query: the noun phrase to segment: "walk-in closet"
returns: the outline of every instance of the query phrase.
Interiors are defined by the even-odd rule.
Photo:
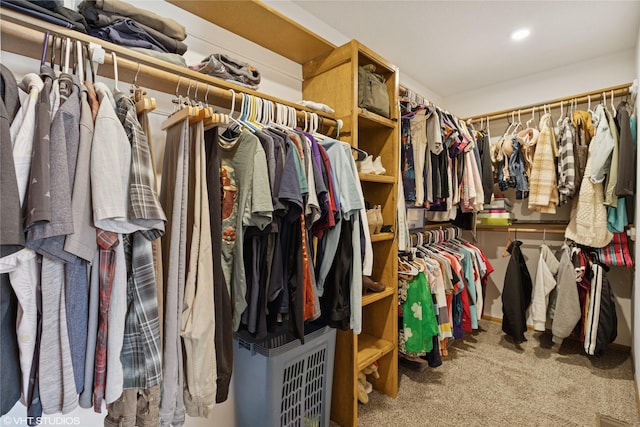
[[[638,92],[640,88],[640,1],[466,1],[164,0],[0,0],[0,425],[293,427],[416,426],[640,426],[640,325],[637,263],[638,167]]]

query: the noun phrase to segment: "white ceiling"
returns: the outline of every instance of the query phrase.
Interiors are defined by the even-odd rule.
[[[403,75],[407,75],[442,97],[447,97],[604,55],[633,49],[637,41],[640,22],[640,1],[401,1],[341,0],[337,1],[293,0],[297,5],[338,31],[365,44],[399,67]],[[530,37],[518,43],[511,41],[510,32],[522,27],[528,27],[531,31]]]

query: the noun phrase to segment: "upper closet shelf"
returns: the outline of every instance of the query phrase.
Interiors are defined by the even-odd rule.
[[[167,0],[168,2],[274,52],[299,64],[303,64],[317,57],[327,54],[333,50],[336,46],[305,28],[262,2],[257,0],[243,1],[197,1]]]
[[[133,82],[136,73],[139,86],[171,94],[178,92],[185,95],[191,82],[191,94],[193,94],[198,83],[198,93],[204,97],[209,84],[207,99],[210,104],[226,108],[230,107],[234,90],[236,98],[236,112],[238,112],[241,99],[240,93],[244,93],[277,103],[295,108],[299,119],[304,120],[305,115],[302,111],[314,112],[321,116],[328,132],[335,130],[335,116],[307,108],[295,103],[266,94],[157,59],[91,36],[43,21],[35,19],[5,8],[0,8],[1,33],[0,44],[1,50],[37,59],[41,59],[45,32],[83,42],[90,42],[100,45],[108,52],[115,52],[117,56],[118,72],[120,81]],[[111,54],[106,54],[104,63],[98,67],[98,74],[113,79],[113,66]]]

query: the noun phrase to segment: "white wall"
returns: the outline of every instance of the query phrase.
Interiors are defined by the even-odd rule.
[[[445,97],[444,104],[448,110],[462,117],[466,117],[528,105],[608,87],[631,82],[635,77],[635,53],[632,49],[608,55],[550,70],[525,77],[482,88],[452,96]]]

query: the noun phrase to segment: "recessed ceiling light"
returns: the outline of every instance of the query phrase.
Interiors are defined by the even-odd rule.
[[[530,30],[527,28],[521,28],[511,33],[511,39],[514,41],[520,41],[526,39],[530,34]]]

